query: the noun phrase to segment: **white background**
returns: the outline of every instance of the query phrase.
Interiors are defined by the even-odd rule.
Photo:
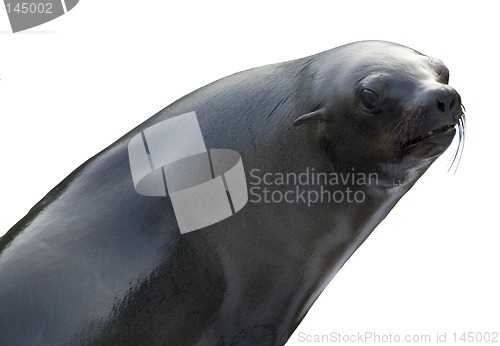
[[[216,79],[247,68],[311,55],[352,41],[374,39],[395,41],[444,60],[451,72],[450,84],[459,91],[467,111],[467,132],[465,150],[457,174],[447,172],[452,148],[438,161],[404,198],[347,263],[318,300],[287,345],[305,345],[300,336],[336,332],[345,334],[368,331],[380,334],[425,334],[448,333],[447,344],[453,344],[451,333],[500,331],[499,236],[498,139],[500,88],[497,84],[499,75],[498,34],[500,27],[493,2],[427,1],[364,1],[250,2],[246,5],[227,2],[186,2],[182,5],[170,5],[165,1],[102,1],[82,0],[73,10],[58,19],[22,33],[12,34],[5,11],[0,7],[0,189],[0,234],[4,233],[56,184],[87,159],[176,99]]]

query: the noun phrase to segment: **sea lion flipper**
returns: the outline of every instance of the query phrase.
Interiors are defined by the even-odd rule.
[[[327,121],[326,112],[324,108],[321,108],[317,110],[303,115],[299,117],[294,121],[293,126],[296,126],[311,122],[323,121]]]

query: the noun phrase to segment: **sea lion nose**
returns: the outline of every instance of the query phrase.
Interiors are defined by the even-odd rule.
[[[459,94],[455,90],[455,89],[447,85],[443,85],[438,88],[430,93],[431,97],[431,108],[434,108],[440,114],[444,115],[447,121],[452,121],[450,122],[456,123],[460,116],[461,99]]]

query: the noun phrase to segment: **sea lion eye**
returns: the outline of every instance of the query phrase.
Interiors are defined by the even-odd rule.
[[[361,95],[361,101],[364,107],[369,111],[371,111],[375,110],[379,100],[379,96],[373,91],[369,89],[366,88],[362,90]]]

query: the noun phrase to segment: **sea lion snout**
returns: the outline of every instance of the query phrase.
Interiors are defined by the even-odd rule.
[[[455,157],[459,155],[460,149],[463,145],[465,122],[465,116],[463,110],[459,93],[452,87],[442,82],[438,81],[427,82],[422,81],[413,97],[413,107],[408,107],[410,116],[406,125],[406,131],[402,131],[401,141],[398,145],[400,152],[413,157],[427,158],[428,157],[436,157],[443,153],[451,143],[458,129],[459,135],[459,142]]]
[[[453,125],[457,124],[461,115],[461,98],[457,91],[452,86],[441,84],[436,87],[431,88],[426,94],[424,100],[424,107],[431,111],[431,116],[433,115],[440,119],[447,125]]]

